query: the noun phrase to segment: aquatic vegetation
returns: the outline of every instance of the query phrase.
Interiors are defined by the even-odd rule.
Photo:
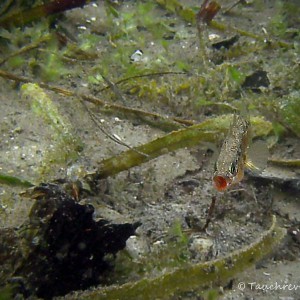
[[[150,124],[155,127],[159,127],[161,130],[168,131],[195,124],[195,121],[187,120],[177,117],[170,117],[166,116],[156,113],[146,111],[112,103],[108,103],[97,97],[79,93],[59,87],[40,82],[38,85],[43,88],[47,89],[66,96],[76,96],[81,98],[85,101],[92,103],[98,107],[103,113],[113,114],[128,118],[128,119],[141,120],[146,123]],[[14,75],[14,74],[0,70],[0,76],[7,79],[13,80],[19,83],[29,83],[33,84],[29,78]]]
[[[300,100],[300,94],[298,91],[287,96],[282,98],[279,102],[280,103],[274,103],[279,119],[282,123],[284,125],[293,132],[296,136],[300,137],[300,104],[299,106]]]
[[[159,128],[154,139],[147,135],[149,142],[141,144],[138,135],[133,142],[140,145],[129,150],[110,156],[107,152],[105,140],[101,142],[96,154],[86,167],[94,170],[81,180],[94,183],[179,149],[198,146],[203,142],[219,143],[224,138],[234,113],[249,109],[254,138],[272,138],[274,144],[274,132],[278,139],[285,134],[299,137],[299,96],[297,92],[299,69],[296,29],[283,13],[287,11],[294,16],[287,3],[277,7],[277,13],[271,20],[267,19],[264,33],[254,26],[243,26],[244,15],[232,8],[235,18],[225,14],[224,8],[214,1],[203,1],[212,5],[210,10],[175,0],[134,2],[98,1],[96,10],[90,5],[88,13],[70,12],[65,16],[67,20],[54,17],[41,22],[31,23],[32,18],[51,15],[53,11],[45,11],[46,5],[39,6],[40,11],[33,7],[21,11],[23,18],[16,19],[15,14],[0,19],[0,42],[3,47],[0,76],[20,84],[25,83],[22,87],[23,101],[30,103],[33,117],[41,119],[54,147],[44,153],[41,171],[46,182],[52,177],[57,177],[58,171],[79,158],[86,158],[81,139],[74,134],[77,125],[76,120],[69,121],[56,105],[55,93],[49,98],[48,90],[87,103],[90,110],[101,119],[109,120],[111,116],[128,120],[135,126],[148,124],[152,134],[151,127]],[[199,288],[205,289],[208,285],[227,281],[271,251],[284,233],[275,223],[275,218],[271,227],[256,243],[220,259],[191,265],[186,251],[187,239],[178,221],[168,235],[165,250],[154,254],[152,258],[145,258],[145,269],[138,281],[106,288],[87,293],[89,299],[101,297],[109,299],[121,298],[136,299],[139,292],[147,293],[153,299]],[[15,177],[0,173],[0,182],[11,186],[30,187],[31,183],[21,178],[26,178],[26,169],[23,177]],[[299,168],[299,160],[270,159],[271,164],[287,168]],[[165,259],[166,273],[149,278],[150,270],[161,263],[161,259]],[[90,135],[94,134],[100,127],[91,126],[81,137],[89,148],[92,143]],[[246,13],[252,13],[251,5],[261,12],[265,5],[264,1],[253,1]],[[201,23],[205,28],[202,33],[197,35],[197,12]],[[132,54],[139,49],[143,52],[138,61],[131,60]],[[247,85],[247,79],[258,70],[265,73],[256,73],[252,86]],[[88,120],[89,116],[84,109],[85,105],[79,105],[80,115]],[[27,228],[23,233],[35,238],[37,232]],[[65,1],[49,1],[56,4],[60,12]],[[266,84],[262,86],[259,77],[263,74]],[[84,4],[88,1],[79,0],[71,3]],[[77,202],[81,198],[73,189],[74,194]],[[125,178],[122,188],[129,184]],[[46,202],[35,203],[35,208]],[[11,291],[0,290],[5,295]],[[215,298],[213,289],[210,297]],[[128,264],[128,268],[137,266]],[[117,127],[122,127],[120,120]],[[91,187],[89,193],[95,192]],[[32,211],[31,217],[36,221]],[[22,274],[27,270],[25,265]],[[55,85],[47,83],[55,81]],[[115,204],[123,201],[118,199]]]
[[[13,299],[15,292],[15,286],[13,285],[8,285],[4,287],[0,287],[0,300],[4,300]]]
[[[63,55],[62,51],[58,51],[59,46],[58,41],[52,38],[47,44],[47,51],[42,54],[40,58],[40,62],[38,61],[31,61],[31,67],[33,71],[38,73],[44,82],[52,82],[58,80],[71,72],[67,68],[63,60]]]
[[[282,166],[299,168],[300,166],[300,160],[298,159],[271,159],[268,161],[276,165]]]
[[[157,3],[162,6],[167,10],[174,13],[178,14],[181,17],[186,21],[188,22],[195,23],[195,14],[193,10],[182,5],[179,1],[175,0],[156,0]]]
[[[234,276],[238,273],[252,266],[266,255],[273,251],[274,247],[279,244],[284,236],[286,231],[276,225],[276,217],[273,215],[272,224],[268,230],[262,234],[260,238],[252,244],[243,249],[237,250],[225,257],[214,260],[208,262],[195,264],[177,268],[173,271],[162,274],[154,278],[144,278],[135,282],[130,282],[123,285],[105,288],[81,293],[78,295],[72,295],[73,299],[100,299],[117,299],[121,298],[132,299],[141,299],[141,294],[144,300],[147,294],[147,299],[166,298],[178,293],[209,285],[224,283]]]
[[[189,8],[185,8],[181,3],[175,0],[157,0],[157,2],[165,7],[165,9],[177,14],[182,17],[185,21],[193,23],[195,22],[195,12]],[[221,31],[231,31],[235,33],[237,33],[243,36],[250,37],[254,39],[259,41],[263,41],[264,37],[243,29],[236,27],[235,27],[218,22],[214,20],[210,20],[209,25],[210,27]],[[285,48],[289,48],[292,46],[287,43],[283,41],[278,41],[274,42],[274,45]]]
[[[45,175],[53,169],[53,165],[58,164],[66,164],[66,162],[74,161],[78,156],[78,152],[82,150],[82,143],[72,132],[71,125],[59,112],[56,106],[45,92],[36,84],[27,83],[22,86],[22,95],[23,99],[30,102],[33,113],[40,117],[51,130],[53,147],[48,149],[44,156],[43,165],[41,168],[41,173]]]
[[[32,187],[33,185],[34,184],[24,179],[19,178],[14,176],[7,175],[2,173],[0,173],[0,182],[1,184],[5,184],[13,186],[29,187]]]
[[[55,81],[70,73],[67,65],[65,61],[67,50],[60,43],[58,37],[50,32],[48,22],[44,21],[35,27],[26,27],[23,32],[19,28],[15,28],[10,31],[1,28],[0,33],[0,37],[5,41],[7,41],[4,46],[9,54],[0,60],[0,65],[4,65],[6,63],[11,69],[24,68],[28,68],[28,71],[33,73],[34,75],[38,75],[44,82]]]
[[[126,151],[114,157],[103,160],[100,164],[96,173],[88,175],[89,180],[93,180],[103,178],[114,175],[120,172],[141,164],[159,156],[178,149],[186,147],[190,147],[198,145],[202,142],[216,142],[220,139],[222,139],[222,134],[226,133],[232,119],[232,115],[227,115],[223,116],[220,116],[213,119],[209,119],[199,124],[194,125],[187,128],[172,132],[148,143]],[[272,124],[259,117],[251,118],[251,121],[253,128],[254,137],[263,136],[267,136],[272,130]]]
[[[275,9],[276,9],[275,13],[271,16],[270,21],[267,28],[270,33],[271,34],[276,37],[283,38],[287,38],[288,35],[299,32],[299,18],[300,9],[298,3],[295,1],[290,1],[286,3],[283,1],[275,1]]]

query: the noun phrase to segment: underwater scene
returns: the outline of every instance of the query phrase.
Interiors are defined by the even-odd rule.
[[[125,299],[215,300],[266,299],[298,300],[300,293],[300,0],[186,0],[125,1],[75,0],[1,0],[0,8],[0,300],[45,299]]]

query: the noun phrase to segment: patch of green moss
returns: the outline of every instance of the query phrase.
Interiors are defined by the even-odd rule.
[[[299,34],[299,28],[300,22],[299,18],[300,12],[300,8],[299,4],[297,0],[292,0],[290,1],[283,1],[282,11],[286,22],[287,22],[288,27],[290,27],[296,29],[297,32],[298,30],[298,36]]]
[[[55,53],[49,53],[46,58],[44,63],[41,64],[41,70],[40,75],[44,82],[53,82],[59,80],[63,75],[67,74],[67,71],[62,62]]]
[[[286,97],[283,97],[277,106],[277,111],[279,115],[279,117],[282,121],[284,125],[292,131],[296,136],[300,137],[300,93],[295,91],[296,92],[292,93]]]
[[[171,261],[173,262],[175,268],[176,267],[177,267],[181,264],[189,262],[190,254],[188,250],[188,244],[189,240],[188,237],[183,231],[181,223],[179,221],[175,221],[171,227],[168,234],[166,252],[167,250],[168,255],[172,257]]]
[[[156,2],[162,6],[167,10],[177,14],[182,17],[185,21],[192,23],[195,23],[195,12],[190,8],[183,6],[180,1],[174,0],[156,0]]]
[[[270,21],[268,24],[268,29],[270,33],[274,36],[280,37],[282,38],[285,36],[287,28],[287,24],[283,14],[283,2],[278,0],[275,2],[277,13],[272,16]]]
[[[9,284],[7,285],[6,285],[0,288],[0,300],[7,300],[14,299],[15,290],[17,285]]]
[[[12,57],[7,61],[9,62],[7,62],[10,68],[15,69],[19,68],[24,65],[26,61],[25,60],[22,56],[14,56],[16,57]]]
[[[44,20],[40,20],[42,21],[38,23],[33,26],[28,26],[24,28],[17,27],[13,27],[9,30],[4,28],[0,28],[0,37],[7,40],[8,41],[7,46],[9,46],[12,51],[18,49],[23,46],[33,42],[37,41],[47,34],[49,34],[49,23]]]
[[[239,85],[244,81],[245,77],[245,75],[239,70],[235,67],[234,66],[230,66],[229,65],[228,70],[230,77],[230,79],[237,83]]]
[[[296,1],[291,0],[291,1],[275,1],[276,14],[273,15],[268,25],[268,29],[271,34],[277,37],[286,38],[289,32],[294,32],[299,35],[299,27],[300,23],[299,19],[300,9],[299,3]]]

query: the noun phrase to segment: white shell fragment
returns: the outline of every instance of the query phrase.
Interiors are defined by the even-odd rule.
[[[137,62],[141,61],[143,55],[143,51],[138,49],[139,50],[137,50],[130,56],[130,60],[133,62]]]

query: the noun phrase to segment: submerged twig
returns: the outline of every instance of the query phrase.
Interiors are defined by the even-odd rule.
[[[134,151],[137,151],[139,154],[147,156],[147,155],[141,152],[139,152],[135,149],[130,146],[124,142],[123,142],[115,137],[105,129],[101,125],[100,126],[101,122],[98,118],[88,107],[84,101],[81,101],[82,104],[88,113],[90,115],[91,119],[100,131],[104,133],[107,137],[116,143]]]
[[[122,105],[114,104],[109,103],[104,101],[97,97],[74,92],[66,89],[51,85],[41,82],[36,82],[26,77],[18,76],[14,74],[7,72],[3,70],[0,70],[0,77],[18,82],[19,83],[36,83],[41,87],[69,97],[72,96],[82,98],[83,100],[94,104],[101,109],[104,113],[108,113],[112,112],[116,115],[123,116],[125,115],[128,118],[133,118],[141,120],[153,126],[158,127],[162,130],[169,131],[178,129],[184,126],[189,126],[195,124],[196,122],[175,117],[168,117],[161,115],[157,113],[148,112],[140,109],[130,108]]]
[[[220,10],[221,6],[215,1],[204,0],[203,4],[201,6],[199,11],[196,15],[198,31],[199,29],[201,32],[201,28],[200,28],[202,24],[206,24],[209,25],[212,20],[219,10]]]
[[[118,85],[125,82],[139,78],[148,77],[160,76],[167,75],[186,75],[189,73],[185,72],[177,72],[168,71],[164,72],[157,72],[145,74],[137,75],[129,77],[119,80],[114,83],[116,85]],[[101,92],[110,88],[111,88],[110,85],[107,86],[99,90],[97,93]]]
[[[247,4],[247,1],[245,0],[238,0],[234,2],[233,2],[230,6],[223,11],[223,14],[227,14],[228,13],[235,7],[240,4]]]
[[[211,221],[213,213],[215,209],[216,200],[216,196],[214,195],[213,194],[210,206],[208,212],[205,225],[203,226],[202,230],[205,231],[208,227]]]
[[[195,23],[195,14],[193,11],[183,7],[178,1],[172,1],[172,8],[171,10],[168,4],[168,1],[164,0],[156,0],[156,2],[163,6],[165,9],[176,13],[177,15],[182,16],[183,19],[188,22]],[[213,28],[220,31],[230,31],[236,33],[237,33],[242,36],[250,37],[256,40],[263,41],[265,41],[265,36],[261,36],[253,33],[246,30],[244,30],[228,25],[218,22],[212,19],[209,23],[209,27]],[[277,46],[283,48],[293,48],[294,46],[293,44],[285,43],[287,42],[277,40],[275,41],[271,40],[271,43],[275,46]],[[190,11],[189,12],[189,13],[183,15],[181,12],[186,10]]]
[[[126,102],[126,100],[120,91],[113,82],[108,79],[107,77],[102,74],[101,75],[104,80],[115,94],[119,99],[122,102],[123,106]]]
[[[33,49],[34,49],[38,48],[41,44],[47,41],[52,37],[50,36],[52,35],[48,34],[44,36],[43,36],[36,41],[33,42],[21,48],[17,51],[7,56],[1,60],[0,61],[0,66],[4,64],[7,61],[13,57],[17,56],[21,54],[23,54]]]
[[[185,7],[178,1],[176,0],[156,0],[156,3],[160,5],[170,11],[174,12],[185,20],[185,21],[193,23],[195,22],[195,15],[192,9]]]

